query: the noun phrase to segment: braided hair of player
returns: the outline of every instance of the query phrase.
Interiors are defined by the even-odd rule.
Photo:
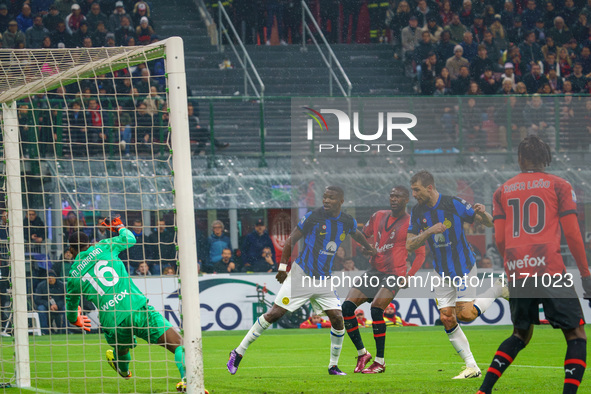
[[[532,164],[533,166],[537,168],[549,166],[552,160],[550,146],[537,136],[535,135],[530,135],[522,140],[518,147],[518,155],[522,160],[526,160]]]

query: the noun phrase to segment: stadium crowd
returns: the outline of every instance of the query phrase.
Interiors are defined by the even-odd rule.
[[[3,48],[29,48],[33,49],[47,48],[107,47],[145,45],[159,39],[155,32],[155,26],[150,14],[150,4],[142,0],[138,1],[77,0],[21,1],[12,1],[0,0],[0,34]]]

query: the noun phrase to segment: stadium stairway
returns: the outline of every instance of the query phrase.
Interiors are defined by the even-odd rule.
[[[289,153],[290,104],[289,99],[272,99],[278,96],[288,98],[294,96],[329,96],[329,72],[315,46],[310,44],[304,52],[299,45],[277,46],[265,46],[247,45],[247,49],[265,85],[265,113],[266,147],[269,154],[282,154]],[[187,79],[190,96],[244,96],[244,74],[229,45],[224,53],[217,52],[217,48],[211,45],[204,22],[192,0],[169,0],[154,7],[153,16],[157,24],[157,32],[161,37],[180,36],[184,39]],[[393,48],[388,45],[341,45],[333,45],[334,51],[353,86],[352,96],[387,96],[413,93],[411,82],[404,76],[402,64],[393,58]],[[259,105],[253,101],[234,100],[222,102],[214,101],[215,133],[219,139],[230,142],[231,146],[223,152],[234,154],[256,153],[260,151],[259,135],[260,131]],[[208,105],[200,101],[198,112],[202,125],[209,125],[209,114]],[[226,56],[236,68],[219,70],[219,65]],[[333,82],[333,96],[342,96],[337,86]],[[239,138],[240,144],[234,144]],[[247,92],[253,94],[252,89]]]

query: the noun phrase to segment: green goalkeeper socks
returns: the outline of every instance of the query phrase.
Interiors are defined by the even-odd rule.
[[[185,350],[184,346],[178,346],[175,351],[175,362],[181,376],[181,379],[184,379],[186,375],[185,364]]]
[[[124,355],[118,355],[115,351],[114,354],[116,362],[117,367],[121,372],[126,373],[129,371],[129,364],[131,360],[131,356],[130,352],[129,352]]]

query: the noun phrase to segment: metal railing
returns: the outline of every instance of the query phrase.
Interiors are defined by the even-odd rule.
[[[302,51],[307,51],[306,44],[306,31],[318,50],[322,59],[329,71],[329,95],[333,97],[333,79],[344,97],[351,97],[352,85],[348,77],[331,47],[305,1],[302,0]],[[307,16],[327,49],[327,55],[323,52],[321,47],[308,25],[306,18]],[[335,67],[346,84],[346,90],[335,71]]]
[[[218,1],[218,50],[220,53],[224,52],[224,37],[232,49],[241,66],[244,71],[244,96],[249,96],[248,89],[249,84],[259,101],[260,139],[261,159],[259,165],[264,168],[267,164],[265,158],[265,113],[264,96],[265,86],[240,37],[236,30],[221,1]],[[214,136],[213,109],[210,103],[210,126],[212,153],[214,153]],[[258,90],[250,74],[249,67],[260,88]],[[242,51],[242,57],[239,53],[234,42],[233,37]],[[233,36],[228,35],[228,30],[226,24]],[[213,165],[212,161],[209,165]]]

